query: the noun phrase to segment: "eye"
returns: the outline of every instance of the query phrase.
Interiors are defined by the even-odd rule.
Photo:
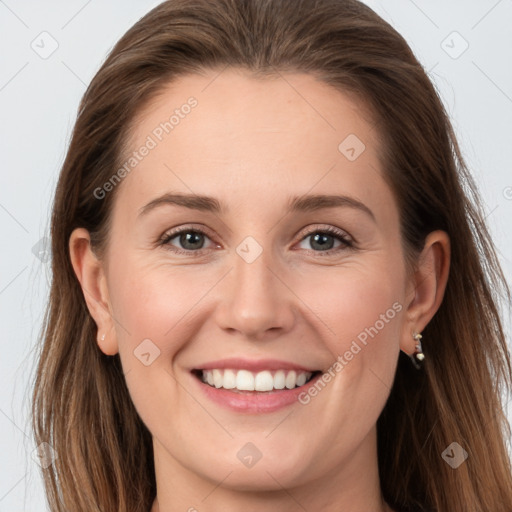
[[[179,254],[202,253],[204,248],[204,239],[208,237],[207,233],[201,229],[197,228],[186,227],[166,233],[165,233],[159,243],[160,245],[165,246],[170,250]],[[183,249],[177,248],[171,243],[175,238]]]
[[[165,233],[159,241],[159,245],[163,246],[177,254],[190,255],[202,255],[202,253],[212,247],[204,247],[205,243],[205,238],[209,240],[208,233],[202,229],[194,227],[186,226],[181,228]],[[329,255],[353,247],[353,240],[343,231],[333,227],[326,227],[326,228],[311,230],[302,238],[300,243],[304,243],[307,238],[311,238],[310,245],[313,249],[305,249],[323,255]],[[335,240],[339,242],[338,246],[334,247]],[[174,245],[177,241],[181,248]],[[214,243],[213,246],[220,247]]]
[[[338,251],[353,247],[353,241],[345,232],[333,227],[329,227],[321,229],[317,229],[310,231],[302,238],[301,242],[302,244],[306,239],[310,238],[310,245],[313,249],[305,249],[311,250],[329,255]],[[339,243],[338,247],[334,247],[334,243],[337,239]]]

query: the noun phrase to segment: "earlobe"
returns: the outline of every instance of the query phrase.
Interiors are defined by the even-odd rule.
[[[409,355],[415,352],[415,341],[413,337],[414,333],[420,333],[431,320],[441,305],[447,285],[450,265],[450,239],[446,232],[439,230],[431,233],[426,237],[424,248],[418,260],[418,267],[412,278],[412,294],[408,297],[406,313],[406,319],[404,323],[401,340],[401,349]]]
[[[115,333],[112,329],[108,332],[103,332],[100,336],[100,331],[98,328],[98,335],[97,342],[99,347],[104,354],[113,356],[118,353],[118,347],[117,342],[115,337]]]
[[[115,355],[118,350],[108,293],[103,266],[101,262],[94,253],[91,247],[89,232],[83,228],[77,228],[72,233],[69,240],[69,247],[71,262],[76,276],[80,284],[88,309],[98,328],[97,342],[101,350],[108,355]]]

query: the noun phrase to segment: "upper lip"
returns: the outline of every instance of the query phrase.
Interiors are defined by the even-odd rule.
[[[302,365],[286,361],[274,359],[264,359],[252,360],[241,358],[229,358],[221,360],[212,361],[202,364],[194,369],[199,370],[224,369],[245,370],[256,372],[267,370],[278,370],[282,369],[287,370],[291,370],[307,372],[314,372],[318,370],[317,368],[312,369]]]

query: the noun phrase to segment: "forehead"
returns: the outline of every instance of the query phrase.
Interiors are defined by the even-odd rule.
[[[260,210],[262,202],[285,192],[286,197],[311,191],[315,193],[351,192],[361,199],[380,193],[378,187],[386,187],[380,175],[378,135],[368,111],[362,103],[307,74],[282,73],[273,77],[257,78],[244,71],[233,69],[181,76],[167,85],[138,113],[131,127],[131,134],[125,159],[145,146],[152,148],[137,161],[135,170],[123,181],[122,188],[129,188],[134,202],[139,203],[150,196],[170,189],[218,196],[225,204],[248,204],[257,197]]]
[[[216,148],[221,137],[225,142],[224,151],[229,143],[225,136],[248,135],[255,137],[260,133],[263,140],[268,133],[288,134],[296,138],[305,135],[313,142],[321,138],[337,148],[339,140],[350,134],[355,134],[376,148],[378,138],[370,111],[364,103],[352,93],[342,92],[316,79],[314,75],[302,73],[280,73],[264,77],[258,77],[243,69],[229,68],[222,70],[205,70],[200,74],[192,74],[180,76],[163,87],[144,107],[136,116],[130,130],[130,143],[135,146],[140,145],[148,134],[153,134],[157,141],[172,144],[171,140],[182,133],[185,137],[193,130],[199,137],[208,131],[209,136],[202,139],[201,144],[205,145],[214,138]],[[181,122],[188,117],[188,122]]]

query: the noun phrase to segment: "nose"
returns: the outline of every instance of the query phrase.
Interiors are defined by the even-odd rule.
[[[223,281],[222,290],[219,290],[222,295],[217,312],[217,322],[220,327],[225,330],[238,333],[243,337],[261,341],[278,337],[291,330],[294,324],[297,310],[294,306],[294,295],[275,261],[272,261],[272,255],[270,250],[264,250],[254,261],[249,262],[235,252],[233,260],[233,268]]]

